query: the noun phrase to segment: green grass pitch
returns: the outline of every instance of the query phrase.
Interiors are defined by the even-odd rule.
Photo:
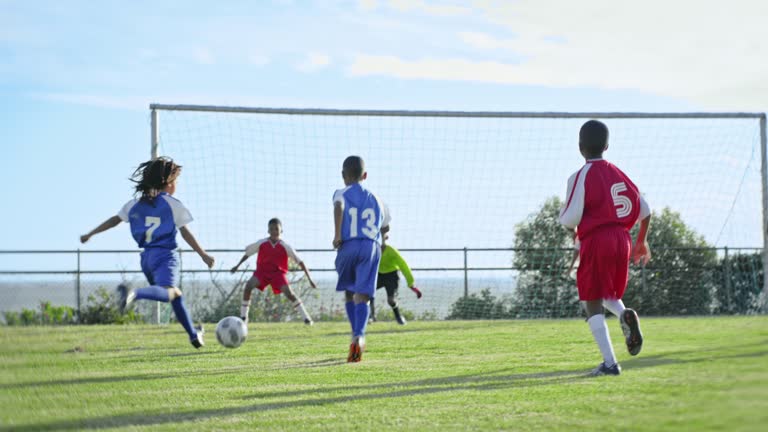
[[[639,357],[627,355],[616,318],[608,323],[623,373],[620,377],[587,378],[583,375],[600,362],[599,353],[583,320],[410,322],[405,328],[390,322],[376,322],[369,327],[368,348],[360,364],[347,364],[348,326],[342,323],[318,323],[314,326],[251,323],[249,338],[238,350],[218,346],[209,324],[206,348],[194,351],[180,326],[90,326],[14,328],[0,327],[0,431],[89,430],[383,430],[630,430],[634,431],[685,430],[763,430],[768,420],[768,316],[746,317],[641,318],[646,343]]]

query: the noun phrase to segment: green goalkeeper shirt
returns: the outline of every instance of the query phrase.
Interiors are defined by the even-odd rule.
[[[402,257],[397,249],[389,245],[388,244],[382,253],[379,269],[379,273],[390,273],[399,270],[402,272],[406,280],[408,287],[414,286],[414,278],[408,265]]]

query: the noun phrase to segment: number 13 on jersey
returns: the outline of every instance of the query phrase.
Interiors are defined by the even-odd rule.
[[[350,238],[354,238],[358,237],[358,221],[361,220],[364,226],[359,230],[362,234],[371,239],[375,239],[379,230],[376,224],[376,212],[371,208],[365,208],[360,214],[358,208],[354,207],[349,207],[348,212],[350,219]],[[361,217],[357,217],[359,213]]]

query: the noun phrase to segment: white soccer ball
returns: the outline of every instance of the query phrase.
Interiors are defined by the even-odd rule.
[[[234,348],[238,347],[246,340],[247,334],[247,327],[243,320],[238,317],[232,316],[228,316],[219,321],[216,327],[216,336],[219,343],[225,347],[230,348]]]

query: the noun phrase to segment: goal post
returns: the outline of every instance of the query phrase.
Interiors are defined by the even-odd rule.
[[[763,268],[768,268],[768,183],[766,147],[766,118],[764,113],[490,112],[265,108],[194,105],[151,104],[151,156],[169,155],[185,166],[179,196],[195,215],[195,232],[207,248],[225,250],[221,271],[240,256],[244,246],[266,235],[266,221],[275,216],[284,220],[284,237],[303,254],[308,266],[331,283],[333,262],[330,250],[330,198],[334,189],[343,187],[340,174],[342,158],[353,153],[364,157],[370,177],[364,183],[390,205],[393,216],[392,244],[402,250],[418,279],[433,281],[433,296],[446,296],[445,303],[431,309],[438,318],[448,317],[458,297],[480,293],[485,287],[497,299],[513,295],[527,270],[516,268],[520,230],[532,223],[550,197],[564,197],[566,178],[584,164],[577,147],[578,128],[587,118],[605,120],[612,134],[606,158],[621,167],[636,182],[655,210],[670,208],[708,246],[722,255],[722,248],[760,250]],[[401,280],[400,296],[409,308],[420,309],[424,305],[409,298]],[[315,309],[337,307],[330,300],[321,299]],[[201,272],[191,259],[184,260],[189,272]],[[763,301],[768,298],[768,281],[763,280]],[[510,285],[490,281],[503,278],[515,280]],[[541,261],[554,266],[555,260],[548,256]],[[386,301],[379,301],[376,309],[386,309]]]

